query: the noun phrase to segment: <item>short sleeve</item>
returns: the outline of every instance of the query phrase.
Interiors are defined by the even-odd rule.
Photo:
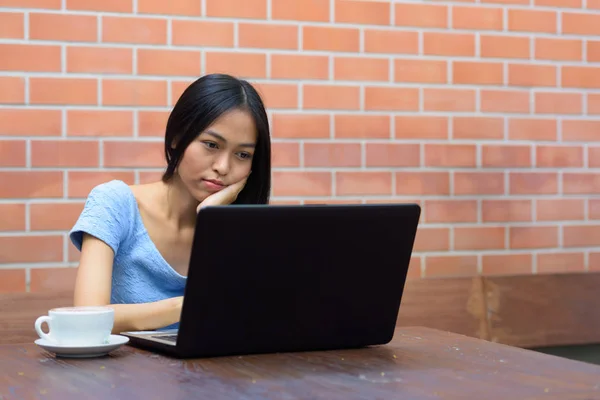
[[[70,240],[80,252],[84,233],[91,235],[106,243],[117,254],[119,247],[127,238],[131,227],[132,207],[132,194],[128,186],[123,182],[114,180],[94,187],[87,197],[83,210],[75,224],[69,233]]]

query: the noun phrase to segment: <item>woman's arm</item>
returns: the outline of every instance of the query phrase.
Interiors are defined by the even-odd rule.
[[[177,297],[154,302],[137,304],[110,304],[110,298],[114,253],[110,246],[95,237],[84,233],[81,250],[81,257],[75,285],[74,306],[109,306],[115,310],[115,317],[113,333],[118,333],[126,331],[152,330],[164,327],[179,322],[183,297]]]

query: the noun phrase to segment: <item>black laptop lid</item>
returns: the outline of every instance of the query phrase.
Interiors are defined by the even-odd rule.
[[[225,206],[205,208],[199,212],[193,246],[178,341],[178,351],[188,355],[218,355],[327,349],[352,347],[386,343],[392,338],[411,255],[421,209],[416,204],[374,205],[247,206]]]

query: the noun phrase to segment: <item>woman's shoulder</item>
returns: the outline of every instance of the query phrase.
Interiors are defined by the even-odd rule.
[[[86,200],[84,212],[90,213],[108,214],[113,218],[118,218],[124,221],[130,222],[135,215],[136,207],[136,201],[131,188],[128,184],[120,180],[112,180],[96,186],[91,190]]]
[[[114,180],[108,181],[97,185],[92,188],[88,195],[87,201],[104,201],[124,203],[130,201],[132,197],[131,187],[126,183],[123,180]]]
[[[118,180],[112,180],[93,187],[86,199],[83,210],[69,234],[72,242],[77,248],[81,250],[82,234],[87,233],[108,243],[116,251],[123,240],[128,237],[132,227],[133,218],[135,217],[136,203],[130,188],[125,182]]]

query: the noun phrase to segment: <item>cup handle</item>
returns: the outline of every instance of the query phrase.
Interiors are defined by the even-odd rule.
[[[50,334],[50,328],[51,330],[50,324],[52,320],[53,319],[49,316],[40,316],[35,322],[35,329],[40,338],[50,341],[53,341],[51,337],[47,334],[42,331],[42,325],[45,321],[48,325],[49,331]]]

